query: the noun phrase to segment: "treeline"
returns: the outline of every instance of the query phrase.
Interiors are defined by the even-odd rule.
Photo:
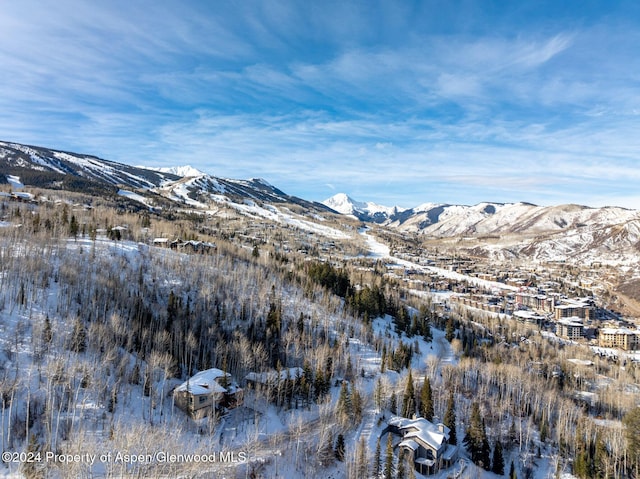
[[[367,323],[373,319],[388,313],[394,316],[396,312],[392,304],[388,301],[384,291],[384,287],[376,284],[372,286],[366,285],[353,286],[348,272],[343,267],[340,271],[327,262],[316,261],[305,264],[305,273],[310,280],[344,299],[353,313],[361,317]]]
[[[387,314],[392,317],[396,330],[399,334],[404,333],[409,337],[421,334],[428,342],[431,338],[430,323],[435,316],[431,310],[424,307],[416,314],[411,314],[405,304],[386,291],[392,289],[385,282],[384,278],[380,279],[373,285],[368,284],[353,286],[350,277],[349,273],[345,267],[338,269],[327,262],[314,261],[305,263],[305,272],[308,279],[344,299],[351,312],[362,319],[368,325],[373,319]]]

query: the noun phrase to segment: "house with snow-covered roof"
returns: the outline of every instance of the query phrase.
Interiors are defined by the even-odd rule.
[[[397,446],[409,461],[414,464],[415,470],[421,474],[433,474],[442,469],[450,467],[457,459],[458,447],[449,443],[450,435],[450,429],[442,423],[434,424],[423,418],[409,419],[401,417],[393,417],[389,421],[385,431],[394,434],[401,436],[401,440]]]
[[[174,404],[195,419],[202,418],[219,408],[224,407],[231,408],[239,406],[243,400],[243,390],[236,385],[232,383],[230,374],[216,368],[213,368],[199,372],[173,390]]]

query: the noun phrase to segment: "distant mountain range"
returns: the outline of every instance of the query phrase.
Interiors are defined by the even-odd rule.
[[[498,259],[521,258],[538,259],[543,261],[554,260],[586,261],[590,263],[601,261],[619,264],[637,265],[640,257],[640,211],[617,207],[594,208],[572,204],[542,207],[527,203],[480,203],[474,206],[427,203],[408,209],[392,208],[356,201],[343,194],[338,194],[322,202],[333,209],[364,221],[371,221],[393,230],[436,238],[458,238],[457,248],[471,254]]]
[[[262,179],[236,180],[213,177],[191,167],[157,168],[137,167],[102,159],[91,155],[73,153],[7,142],[0,142],[0,182],[9,175],[19,177],[21,182],[28,186],[84,192],[92,194],[116,194],[125,190],[133,190],[138,196],[124,195],[134,199],[149,194],[149,201],[140,201],[147,206],[152,203],[154,198],[161,198],[179,205],[188,205],[192,207],[206,206],[206,202],[219,200],[224,197],[234,201],[248,200],[275,203],[293,203],[313,210],[330,211],[325,205],[288,195]]]
[[[403,209],[356,201],[341,193],[323,201],[325,205],[343,214],[351,215],[363,221],[369,221],[405,231],[418,232],[440,237],[467,235],[473,236],[506,233],[538,233],[579,228],[593,224],[607,224],[630,221],[639,217],[638,211],[617,207],[592,208],[578,205],[564,205],[545,207],[523,202],[515,203],[481,203],[472,206],[430,203],[426,203],[413,208]]]
[[[212,202],[228,201],[237,204],[256,202],[274,205],[293,204],[300,206],[298,213],[316,221],[315,215],[337,213],[393,230],[436,238],[456,238],[464,243],[458,246],[472,254],[499,259],[522,257],[542,260],[567,259],[590,261],[602,260],[618,263],[638,263],[640,248],[640,215],[639,211],[616,207],[592,208],[578,205],[538,206],[528,203],[480,203],[472,206],[428,203],[407,209],[357,201],[342,192],[320,203],[288,195],[262,179],[236,180],[213,177],[191,167],[165,168],[135,167],[91,156],[8,142],[0,142],[0,182],[18,181],[27,186],[78,191],[96,195],[124,196],[130,201],[137,201],[141,209],[160,204],[204,209]]]

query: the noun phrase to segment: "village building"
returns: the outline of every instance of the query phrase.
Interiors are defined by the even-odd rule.
[[[517,307],[524,307],[533,309],[537,311],[541,311],[550,313],[554,311],[555,305],[555,299],[550,296],[539,294],[532,294],[524,292],[519,292],[515,294],[515,300]]]
[[[584,329],[584,325],[582,322],[581,318],[575,316],[559,320],[556,324],[556,335],[562,338],[574,340],[579,340],[585,337]]]
[[[554,316],[557,322],[558,321],[564,318],[578,317],[579,318],[589,320],[593,314],[593,301],[587,298],[585,299],[563,300],[563,304],[556,304],[554,310]]]
[[[194,253],[207,253],[211,251],[216,249],[216,245],[213,243],[193,240],[183,241],[179,239],[176,239],[169,244],[170,248],[176,250],[184,251]]]
[[[226,408],[235,408],[243,403],[243,390],[231,382],[231,375],[217,368],[213,368],[199,372],[174,389],[173,395],[175,405],[195,419],[200,419],[212,413],[217,409]]]
[[[418,473],[426,475],[433,474],[452,465],[456,461],[458,454],[458,447],[449,443],[450,435],[450,429],[442,423],[434,424],[423,418],[409,419],[401,417],[394,417],[389,420],[388,427],[383,431],[400,436],[401,440],[397,446],[405,455]]]
[[[168,247],[169,243],[169,239],[163,237],[153,238],[153,246],[162,247]]]
[[[545,316],[539,314],[532,311],[524,310],[518,310],[513,312],[513,316],[517,321],[535,324],[542,325],[546,319]]]
[[[627,351],[640,349],[640,330],[634,330],[627,328],[602,328],[599,331],[598,345],[602,347],[621,349]]]

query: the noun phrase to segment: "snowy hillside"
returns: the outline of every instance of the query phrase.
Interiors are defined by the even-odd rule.
[[[594,351],[559,332],[550,314],[535,324],[515,319],[527,291],[548,295],[559,309],[579,294],[596,320],[618,318],[619,291],[637,290],[640,219],[634,210],[567,205],[544,207],[523,203],[482,203],[472,206],[426,203],[408,210],[355,201],[342,193],[320,204],[289,196],[263,179],[231,180],[196,173],[189,168],[160,171],[131,167],[89,156],[7,143],[0,143],[0,204],[0,442],[3,450],[0,477],[266,477],[350,479],[391,475],[402,477],[501,477],[510,465],[517,477],[551,477],[559,471],[577,470],[575,458],[597,448],[589,442],[593,436],[606,441],[598,460],[622,471],[630,455],[624,442],[623,417],[637,406],[637,368],[594,357]],[[431,476],[421,457],[412,462],[402,451],[434,446],[443,459]],[[460,440],[472,430],[478,443]],[[617,290],[619,278],[630,281]],[[562,263],[535,265],[535,260]]]
[[[207,174],[189,165],[183,165],[185,166],[163,167],[156,168],[154,167],[140,166],[140,168],[143,168],[164,173],[167,173],[182,177],[190,177],[203,176]]]
[[[0,141],[0,167],[22,181],[24,185],[55,189],[66,189],[97,194],[112,195],[120,191],[133,191],[138,196],[124,195],[142,204],[153,205],[159,195],[181,206],[206,208],[208,203],[222,200],[242,204],[247,200],[274,203],[290,203],[297,204],[313,214],[330,211],[323,205],[288,195],[262,179],[239,180],[218,178],[206,174],[190,166],[163,168],[136,167],[99,158],[94,156],[58,151],[45,148]]]
[[[39,175],[30,174],[30,180],[38,182],[33,186],[52,186],[65,177],[75,177],[99,185],[110,186],[123,185],[133,188],[154,188],[166,182],[180,179],[176,175],[137,168],[88,155],[58,151],[45,148],[5,142],[0,142],[0,167],[9,171],[16,171],[26,181],[26,172],[40,172]]]
[[[617,207],[592,208],[579,205],[563,205],[544,207],[522,202],[505,204],[484,202],[473,206],[430,203],[425,203],[410,209],[402,210],[356,201],[344,194],[338,194],[324,201],[325,205],[342,214],[354,216],[363,221],[375,222],[394,230],[435,239],[462,238],[466,241],[456,247],[468,250],[471,254],[500,260],[518,257],[542,261],[564,260],[590,263],[601,261],[612,264],[637,263],[640,244],[640,215],[638,211]]]

